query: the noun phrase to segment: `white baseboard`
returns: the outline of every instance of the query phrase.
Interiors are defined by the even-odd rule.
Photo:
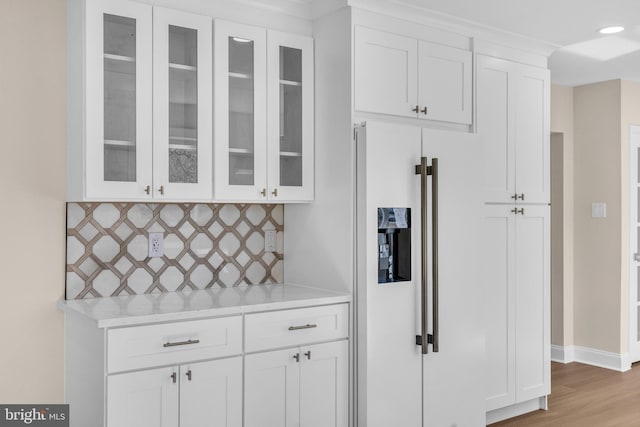
[[[522,415],[531,412],[542,409],[543,410],[547,410],[547,396],[536,398],[527,401],[490,411],[486,413],[486,423],[487,425]]]
[[[595,349],[577,346],[563,346],[551,345],[551,360],[560,363],[566,363],[577,362],[590,365],[609,369],[621,372],[627,371],[631,369],[631,365],[629,353],[618,354]]]

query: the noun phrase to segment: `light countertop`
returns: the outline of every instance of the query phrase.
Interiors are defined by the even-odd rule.
[[[74,312],[96,322],[98,327],[103,328],[169,321],[175,321],[207,317],[234,315],[253,312],[350,302],[352,297],[347,293],[290,284],[277,284],[273,285],[257,285],[179,292],[97,298],[78,300],[60,300],[57,307],[66,312]]]

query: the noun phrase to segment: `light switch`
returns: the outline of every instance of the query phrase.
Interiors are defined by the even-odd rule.
[[[596,202],[592,203],[592,218],[606,218],[606,203],[602,202]]]

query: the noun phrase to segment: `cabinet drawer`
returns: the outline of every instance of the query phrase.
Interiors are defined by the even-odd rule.
[[[250,314],[245,317],[245,351],[249,352],[282,347],[295,346],[313,342],[323,341],[344,338],[348,337],[348,304],[338,304],[336,305],[271,312],[266,313]]]
[[[200,320],[114,329],[108,331],[108,354],[107,369],[109,373],[169,364],[181,363],[196,360],[235,355],[242,352],[242,320],[240,316],[233,317]]]

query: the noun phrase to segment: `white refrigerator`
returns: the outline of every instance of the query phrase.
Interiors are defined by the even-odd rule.
[[[356,127],[357,175],[357,221],[356,354],[357,420],[359,426],[376,427],[400,426],[405,427],[473,427],[485,425],[483,291],[480,280],[482,205],[481,143],[477,135],[463,132],[422,129],[416,126],[368,121]]]

